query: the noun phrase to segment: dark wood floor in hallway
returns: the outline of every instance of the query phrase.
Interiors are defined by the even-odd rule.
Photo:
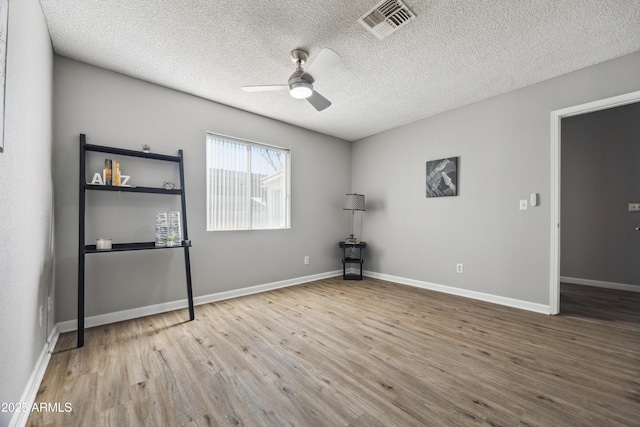
[[[562,286],[561,316],[549,316],[369,278],[359,282],[334,278],[196,307],[196,321],[186,323],[184,310],[88,329],[83,349],[75,349],[75,332],[61,335],[38,393],[37,402],[70,402],[73,411],[67,413],[33,412],[27,424],[33,426],[386,426],[636,426],[640,425],[640,335],[639,294],[614,292],[607,303],[606,292],[599,293],[595,306],[581,291],[594,292],[581,286]],[[613,316],[617,303],[625,313]]]

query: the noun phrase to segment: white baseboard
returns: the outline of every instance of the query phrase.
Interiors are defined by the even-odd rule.
[[[47,369],[50,358],[58,339],[60,333],[58,327],[54,326],[44,346],[19,402],[27,405],[28,409],[32,407],[42,380]],[[16,412],[9,423],[9,427],[24,427],[27,422],[31,411]]]
[[[629,291],[634,292],[640,292],[640,286],[637,285],[625,284],[610,282],[594,280],[569,277],[561,276],[560,281],[565,283],[574,284],[597,287],[619,290]]]
[[[306,276],[275,282],[234,290],[205,295],[194,298],[194,305],[201,305],[209,303],[277,289],[342,275],[342,271],[338,270],[329,272]],[[188,307],[188,299],[184,299],[165,303],[152,305],[126,310],[98,315],[85,318],[85,327],[88,328],[166,312],[181,309]],[[57,323],[58,330],[62,333],[69,332],[77,330],[77,319]]]
[[[430,290],[456,295],[497,304],[540,313],[545,314],[550,314],[550,306],[536,303],[504,297],[473,291],[442,285],[411,279],[374,272],[365,271],[364,275],[370,277],[393,282]]]

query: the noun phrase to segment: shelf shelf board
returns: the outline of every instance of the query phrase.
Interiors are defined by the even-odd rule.
[[[132,150],[112,147],[97,145],[89,144],[85,144],[84,147],[86,151],[100,152],[104,153],[143,158],[174,162],[181,162],[181,156],[173,156],[161,154],[153,153],[145,153],[141,151]]]
[[[364,259],[360,258],[356,258],[348,257],[343,259],[343,263],[357,263],[362,264],[364,261]]]
[[[366,247],[368,243],[364,242],[352,243],[345,243],[344,241],[340,241],[342,242],[339,242],[339,247],[342,248],[355,248],[362,249]]]
[[[125,192],[142,193],[165,194],[179,195],[182,194],[183,189],[168,189],[153,187],[142,187],[138,186],[134,187],[101,185],[85,183],[84,187],[86,190],[107,191]]]
[[[96,248],[96,245],[85,245],[84,251],[86,254],[95,253],[104,253],[117,252],[130,251],[145,250],[168,249],[174,249],[178,248],[191,247],[190,241],[184,242],[181,245],[160,247],[155,246],[155,242],[147,242],[125,243],[114,243],[111,250],[101,250]]]

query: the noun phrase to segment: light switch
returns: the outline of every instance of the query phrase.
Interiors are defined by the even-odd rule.
[[[525,198],[525,200],[520,200],[520,210],[527,210],[528,208],[528,202]]]

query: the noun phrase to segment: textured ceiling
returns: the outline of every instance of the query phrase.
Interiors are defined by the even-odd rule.
[[[640,0],[524,0],[514,1],[480,0],[404,1],[418,17],[381,41],[357,23],[358,18],[376,4],[379,0],[229,0],[225,2],[210,0],[40,0],[56,53],[68,57],[224,104],[347,140],[354,140],[598,63],[640,50]],[[321,77],[313,87],[334,104],[320,113],[305,101],[293,99],[285,92],[244,93],[240,88],[245,85],[284,84],[295,68],[288,55],[293,48],[303,48],[309,51],[311,61],[324,46],[342,55],[343,62]]]

